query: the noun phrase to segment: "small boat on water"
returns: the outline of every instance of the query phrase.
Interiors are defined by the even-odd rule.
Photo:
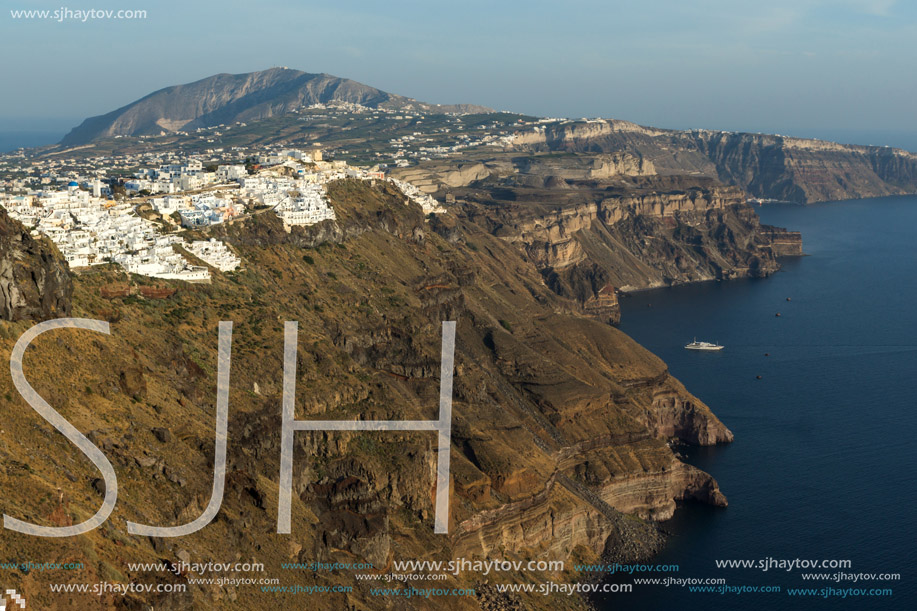
[[[692,350],[711,351],[715,351],[722,350],[725,346],[714,343],[699,341],[695,338],[694,341],[686,345],[685,344],[685,349]]]

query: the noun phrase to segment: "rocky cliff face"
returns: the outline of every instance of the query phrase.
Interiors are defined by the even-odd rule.
[[[626,152],[615,152],[606,154],[584,154],[574,153],[558,156],[497,156],[475,161],[451,163],[434,163],[394,170],[394,175],[417,186],[428,193],[483,184],[497,185],[510,188],[561,189],[574,188],[577,181],[600,181],[618,178],[653,176],[658,173],[651,160]]]
[[[702,130],[682,131],[653,129],[622,121],[568,122],[549,126],[542,131],[519,133],[515,142],[517,149],[532,151],[563,151],[585,153],[626,152],[650,161],[658,173],[702,175],[741,187],[754,197],[804,203],[917,193],[917,153],[883,147],[846,145],[816,140],[769,135]]]
[[[682,464],[669,446],[672,440],[702,444],[727,443],[733,436],[705,405],[669,375],[664,364],[615,328],[579,313],[580,304],[545,287],[542,272],[515,241],[499,237],[470,216],[446,213],[433,222],[389,185],[344,180],[328,190],[339,220],[290,234],[266,221],[236,223],[219,229],[245,259],[245,271],[215,276],[212,285],[177,285],[177,293],[162,300],[112,297],[102,289],[123,280],[117,272],[103,271],[75,279],[74,314],[113,321],[111,337],[77,331],[39,339],[29,357],[29,375],[39,393],[96,441],[116,467],[120,500],[110,523],[84,537],[51,541],[7,533],[4,546],[13,555],[84,562],[85,569],[67,578],[93,583],[103,578],[186,582],[186,576],[128,572],[124,558],[141,561],[229,560],[227,549],[276,573],[283,561],[369,562],[384,568],[393,560],[491,556],[507,559],[609,556],[620,561],[646,559],[660,547],[662,536],[644,517],[666,518],[680,498],[722,505],[726,502],[712,477]],[[424,420],[434,418],[438,407],[441,320],[457,320],[449,536],[432,533],[437,443],[429,432],[297,432],[294,443],[293,534],[275,535],[277,475],[279,469],[283,321],[299,321],[296,419]],[[4,428],[18,443],[3,449],[0,484],[7,492],[5,512],[44,523],[88,516],[98,504],[97,473],[61,438],[21,416],[5,420]],[[227,489],[218,519],[196,535],[172,541],[126,536],[124,519],[165,526],[197,517],[210,495],[218,320],[233,320]],[[102,598],[113,609],[151,604],[187,608],[259,609],[277,600],[257,589],[190,587],[184,599]],[[380,602],[368,592],[375,584],[330,571],[297,574],[297,583],[354,586],[353,591],[323,596],[317,608],[373,608]],[[47,573],[11,582],[37,606],[48,601]],[[449,587],[483,586],[483,578],[471,573],[449,578]],[[551,597],[522,601],[526,608],[550,607]],[[0,394],[16,395],[8,380],[0,379]],[[456,598],[456,608],[475,608],[476,600]],[[130,418],[124,418],[125,389],[131,390]],[[0,338],[0,348],[8,353],[14,340]]]
[[[791,257],[804,255],[803,248],[802,237],[800,232],[792,231],[782,228],[765,225],[761,225],[760,232],[769,243],[774,254],[779,257],[784,256]]]
[[[10,218],[5,210],[0,207],[0,320],[12,321],[25,319],[40,320],[67,316],[70,311],[70,300],[72,289],[68,266],[52,244],[47,239],[34,239],[20,223]]]
[[[562,192],[514,190],[514,199],[490,205],[491,198],[502,193],[496,188],[484,196],[480,189],[457,192],[466,198],[463,212],[484,228],[517,247],[539,269],[548,288],[578,304],[581,311],[605,322],[617,323],[619,314],[616,292],[710,280],[767,276],[779,269],[778,256],[802,255],[800,233],[762,225],[740,189],[709,183],[681,184],[678,190],[658,191],[648,187],[613,190],[592,188]],[[657,188],[673,187],[669,178],[651,182]],[[594,202],[577,201],[576,196],[584,194]]]
[[[542,274],[543,281],[551,290],[575,303],[577,311],[607,323],[616,324],[620,317],[617,292],[712,280],[767,276],[779,269],[778,257],[802,255],[801,234],[761,224],[742,189],[696,175],[660,174],[659,167],[645,157],[622,153],[612,155],[573,152],[565,154],[498,155],[472,163],[433,162],[398,171],[399,176],[442,198],[446,192],[456,198],[458,213],[488,232],[516,246]],[[616,138],[622,130],[643,137],[654,137],[660,133],[617,122],[597,122],[572,126],[555,140],[545,140],[546,131],[537,133],[541,144],[571,143],[585,149],[600,138]]]
[[[820,141],[751,134],[729,134],[701,131],[681,136],[713,162],[719,179],[742,187],[756,197],[805,203],[917,193],[917,155],[904,151],[882,147],[852,146]]]

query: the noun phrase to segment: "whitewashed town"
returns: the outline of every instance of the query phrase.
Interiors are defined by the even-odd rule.
[[[293,149],[266,152],[248,158],[245,163],[222,163],[205,166],[200,156],[192,155],[155,166],[134,169],[127,178],[108,179],[104,160],[78,172],[44,172],[37,188],[22,180],[7,181],[0,195],[0,205],[36,235],[42,234],[53,240],[72,269],[116,262],[128,272],[156,278],[203,282],[210,280],[212,267],[222,272],[235,271],[243,262],[226,244],[212,238],[188,241],[181,233],[189,229],[202,229],[255,213],[275,213],[287,230],[335,219],[335,212],[325,196],[326,184],[337,179],[387,180],[382,169],[353,167],[342,161],[325,161],[320,148],[309,151]],[[443,211],[439,203],[432,197],[408,183],[390,179],[427,214]],[[207,264],[196,265],[183,255],[183,250]]]

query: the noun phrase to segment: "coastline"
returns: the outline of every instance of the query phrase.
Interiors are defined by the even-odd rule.
[[[701,505],[680,505],[670,529],[665,521],[659,527],[676,532],[653,562],[680,564],[682,578],[723,577],[753,586],[779,584],[784,590],[820,586],[803,582],[799,575],[726,571],[715,568],[714,559],[805,555],[851,559],[856,570],[900,572],[907,582],[858,586],[893,586],[895,598],[882,608],[903,608],[915,590],[910,579],[914,564],[904,540],[882,524],[863,518],[864,513],[888,512],[890,519],[904,519],[915,495],[895,469],[909,454],[909,443],[887,444],[904,422],[913,420],[902,399],[914,386],[909,382],[900,388],[887,383],[913,367],[911,288],[881,300],[885,315],[871,318],[883,279],[871,272],[875,261],[887,261],[903,274],[915,265],[888,256],[889,242],[905,246],[917,196],[892,196],[864,204],[848,199],[815,207],[788,206],[762,218],[770,223],[776,218],[804,231],[810,253],[790,269],[763,282],[736,283],[716,290],[707,282],[656,292],[638,291],[622,310],[622,330],[664,359],[678,377],[736,431],[737,443],[724,447],[688,447],[686,461],[714,475],[731,498],[730,512]],[[719,332],[731,354],[696,359],[670,340],[687,320],[703,334]],[[635,611],[656,609],[678,604],[688,611],[707,609],[712,598],[660,588],[633,602]],[[772,609],[776,599],[761,594],[741,597],[747,610]],[[840,278],[868,288],[846,301],[837,298],[845,293]],[[878,248],[866,246],[891,223],[897,228]],[[590,601],[598,609],[609,609],[623,599],[596,597]],[[785,609],[808,609],[805,598],[785,599]],[[843,506],[823,505],[840,490],[848,491]],[[782,308],[783,317],[774,319],[773,307]]]
[[[6,154],[14,152],[21,149],[28,151],[34,150],[55,144],[62,137],[62,132],[58,130],[0,130],[0,154]]]

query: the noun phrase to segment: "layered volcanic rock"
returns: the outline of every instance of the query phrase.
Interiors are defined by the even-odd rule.
[[[20,320],[24,319],[41,320],[68,316],[70,309],[72,286],[67,263],[48,239],[34,239],[23,226],[9,217],[6,211],[0,208],[0,320]]]
[[[701,179],[658,177],[639,178],[625,187],[590,181],[572,181],[567,190],[521,188],[507,189],[485,182],[454,191],[461,199],[462,212],[485,230],[516,246],[540,270],[545,284],[558,294],[578,303],[578,310],[605,322],[617,323],[619,316],[617,292],[711,280],[768,276],[779,269],[778,257],[803,254],[800,233],[762,225],[740,189]]]
[[[917,153],[886,147],[841,144],[819,140],[774,135],[697,130],[685,131],[657,129],[617,120],[598,120],[586,122],[568,121],[517,134],[513,147],[523,151],[562,151],[570,153],[627,153],[649,161],[659,174],[704,176],[743,188],[754,197],[804,203],[917,193]]]
[[[577,311],[607,323],[616,324],[620,317],[617,293],[702,281],[768,276],[779,269],[778,257],[802,255],[802,241],[800,233],[760,224],[744,190],[703,175],[716,175],[710,162],[696,152],[686,155],[657,151],[641,144],[672,133],[617,121],[558,124],[537,132],[537,138],[518,137],[513,144],[529,153],[481,156],[475,161],[430,161],[395,173],[439,197],[457,201],[458,214],[520,249],[542,274],[543,282],[556,293],[575,302]],[[545,154],[542,149],[564,151]]]
[[[662,535],[641,517],[666,518],[679,499],[725,504],[713,478],[680,462],[670,447],[672,440],[702,444],[727,443],[733,436],[705,405],[669,376],[665,364],[614,327],[581,314],[581,304],[546,287],[541,270],[514,241],[494,234],[482,220],[448,212],[434,223],[390,185],[346,180],[328,186],[337,219],[301,232],[278,229],[266,215],[222,226],[219,231],[245,259],[245,270],[215,275],[211,285],[186,285],[165,299],[100,297],[100,288],[125,283],[124,275],[110,268],[79,276],[74,281],[74,315],[112,320],[112,335],[65,329],[37,339],[27,356],[27,373],[36,390],[101,447],[120,478],[118,506],[105,526],[83,536],[52,541],[9,531],[3,544],[10,555],[84,563],[71,578],[93,583],[106,578],[185,583],[185,598],[102,598],[101,603],[115,608],[173,604],[177,608],[264,608],[277,599],[257,588],[215,588],[188,583],[187,576],[129,570],[124,560],[175,563],[183,559],[262,562],[271,573],[287,562],[371,562],[377,571],[387,572],[393,561],[484,557],[558,559],[606,556],[622,561],[646,559],[661,547]],[[96,510],[99,473],[63,437],[48,430],[16,395],[9,379],[0,379],[0,396],[14,397],[4,429],[17,443],[6,446],[0,478],[7,514],[42,523],[77,523]],[[276,535],[285,321],[298,321],[296,420],[431,420],[438,412],[442,320],[457,321],[452,420],[449,535],[433,534],[437,442],[431,431],[298,432],[294,435],[292,534]],[[218,324],[233,320],[226,492],[217,519],[196,534],[173,541],[126,535],[123,520],[160,525],[182,524],[199,515],[211,497]],[[356,580],[348,571],[297,572],[296,584],[353,587],[315,599],[315,609],[372,608],[380,601],[369,592],[376,582]],[[11,581],[37,607],[49,606],[48,573]],[[467,571],[438,582],[437,587],[482,587],[485,577]],[[527,608],[556,607],[557,600],[541,596],[523,602]],[[455,609],[477,608],[476,599],[456,597]],[[71,606],[101,602],[74,594]],[[564,575],[528,573],[526,578],[565,579]],[[0,348],[8,354],[14,339],[0,338]]]
[[[776,256],[800,256],[804,254],[801,233],[794,231],[789,231],[785,229],[771,226],[762,226],[760,232],[769,239],[770,245],[773,251]]]

